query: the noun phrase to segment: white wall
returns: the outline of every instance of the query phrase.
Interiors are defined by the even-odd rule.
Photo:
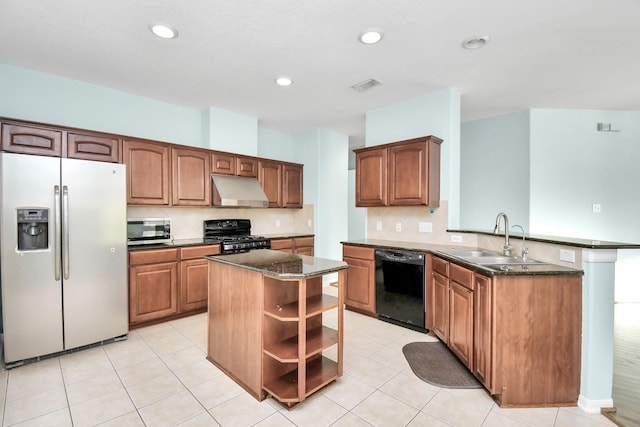
[[[355,207],[355,188],[356,184],[355,175],[355,169],[348,170],[348,240],[355,240],[366,238],[367,222],[367,208]]]
[[[258,157],[274,159],[296,163],[303,163],[302,152],[296,144],[295,136],[294,135],[262,127],[258,127]]]
[[[208,107],[202,111],[202,145],[208,148],[223,151],[251,156],[258,156],[258,121],[256,118],[212,107]]]
[[[348,217],[347,213],[348,195],[348,137],[338,133],[323,129],[312,129],[295,135],[296,141],[304,152],[305,176],[308,168],[311,173],[309,181],[305,178],[304,189],[305,203],[313,203],[315,207],[316,256],[324,258],[337,259],[342,259],[342,255],[340,242],[346,240],[348,236]]]
[[[625,242],[640,242],[640,169],[637,164],[640,157],[640,112],[629,112],[590,110],[533,109],[531,113],[531,190],[530,219],[531,227],[536,233],[543,234]],[[612,123],[621,132],[598,132],[596,128],[598,122]],[[594,214],[592,208],[593,203],[601,203],[602,213]]]
[[[370,111],[366,113],[366,146],[373,146],[428,135],[434,135],[444,140],[441,146],[441,186],[440,190],[441,200],[447,200],[449,207],[449,226],[456,227],[459,222],[460,131],[460,95],[455,89],[449,88]]]
[[[193,146],[201,146],[201,112],[107,88],[0,63],[0,116],[81,128]]]
[[[637,165],[640,154],[640,112],[592,110],[535,109],[517,113],[462,123],[461,228],[487,230],[493,223],[497,211],[505,210],[513,223],[525,222],[528,214],[529,232],[535,234],[634,243],[640,243],[640,169]],[[616,301],[640,301],[640,279],[636,276],[640,264],[640,250],[619,250],[616,266]],[[480,188],[493,188],[505,168],[510,179],[501,186],[506,192],[492,195],[490,191],[480,192]],[[597,123],[610,123],[620,132],[597,132]],[[594,203],[601,204],[601,213],[595,214],[591,208]]]
[[[326,204],[326,209],[311,208],[300,211],[287,209],[265,211],[262,216],[270,220],[276,216],[291,224],[281,232],[290,232],[292,228],[299,230],[299,220],[312,210],[314,218],[311,231],[305,227],[305,232],[317,233],[317,255],[341,260],[340,241],[347,238],[347,167],[348,140],[346,136],[316,128],[297,135],[290,135],[268,129],[258,128],[258,119],[213,107],[198,111],[111,89],[26,69],[0,64],[0,116],[112,133],[179,144],[270,158],[304,164],[304,208],[321,203]],[[213,208],[197,209],[199,215],[189,215],[187,210],[181,218],[195,218],[196,223],[211,210],[211,217],[234,214],[226,210],[222,212]],[[259,222],[260,230],[264,233],[267,225]],[[185,230],[200,229],[200,225],[186,228]],[[275,234],[279,230],[267,230]]]
[[[491,118],[466,122],[461,125],[460,208],[460,224],[463,229],[492,230],[498,212],[504,212],[508,215],[511,225],[518,224],[529,230],[529,165],[530,161],[529,150],[529,111],[523,111]]]

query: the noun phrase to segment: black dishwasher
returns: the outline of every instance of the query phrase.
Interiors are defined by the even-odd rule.
[[[375,250],[376,313],[380,319],[416,330],[425,331],[425,255],[420,253],[405,252],[388,250]]]

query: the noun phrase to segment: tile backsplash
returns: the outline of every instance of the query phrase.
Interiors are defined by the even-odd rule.
[[[314,234],[314,205],[304,205],[302,209],[252,208],[219,208],[163,207],[128,207],[127,214],[129,218],[153,217],[171,218],[172,233],[173,239],[203,238],[203,221],[211,219],[251,219],[252,231],[253,235],[288,233]]]
[[[440,244],[452,244],[451,234],[446,231],[448,227],[448,201],[441,201],[439,208],[434,208],[432,213],[431,208],[423,206],[389,207],[368,208],[367,221],[367,239],[375,239]],[[455,245],[476,246],[478,241],[474,234],[459,234],[463,241]],[[431,231],[420,231],[421,227],[426,230],[431,229]]]

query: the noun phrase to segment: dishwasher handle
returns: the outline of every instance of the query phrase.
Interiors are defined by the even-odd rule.
[[[423,265],[424,263],[424,254],[410,252],[406,252],[385,250],[375,250],[375,259],[377,260],[394,262],[410,264]]]

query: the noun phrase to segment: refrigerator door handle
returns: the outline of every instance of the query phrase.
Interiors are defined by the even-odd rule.
[[[69,211],[68,190],[68,186],[63,186],[62,203],[62,233],[63,267],[63,275],[64,279],[69,279],[70,270],[69,265],[70,264],[69,259]]]
[[[54,243],[55,265],[55,281],[59,281],[61,274],[61,246],[60,242],[61,236],[60,232],[61,228],[60,201],[60,186],[55,184],[54,189],[54,212],[55,224],[54,237],[55,235]]]

